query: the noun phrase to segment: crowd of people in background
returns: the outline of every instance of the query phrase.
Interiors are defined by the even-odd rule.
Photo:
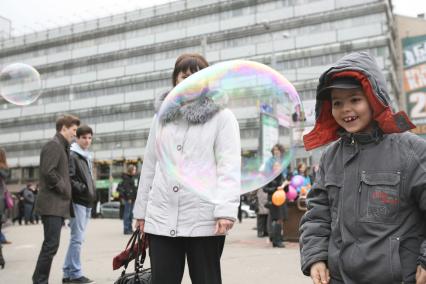
[[[279,172],[274,179],[263,187],[242,197],[245,202],[250,205],[250,209],[255,210],[257,220],[256,224],[257,234],[258,238],[269,237],[273,247],[280,248],[285,247],[284,243],[286,230],[285,225],[289,217],[288,203],[292,202],[296,203],[298,199],[306,199],[306,196],[314,181],[318,166],[314,166],[310,169],[305,163],[301,162],[297,164],[296,170],[292,171],[290,166],[283,168],[283,161],[285,153],[285,148],[280,144],[276,144],[271,150],[272,157],[266,162],[266,171],[274,171]],[[282,205],[278,206],[274,205],[272,201],[272,195],[278,190],[283,190],[288,193],[288,188],[291,182],[292,177],[297,175],[303,176],[303,183],[296,189],[298,194],[295,200],[286,200]]]

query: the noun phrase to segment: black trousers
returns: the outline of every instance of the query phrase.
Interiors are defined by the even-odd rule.
[[[2,252],[2,246],[0,243],[0,266],[4,265],[5,263],[5,262]],[[2,214],[0,212],[0,232],[1,234],[2,225],[2,221],[1,223],[2,218]]]
[[[193,284],[222,284],[221,273],[220,260],[223,250],[225,240],[225,236],[197,237],[180,237],[174,238],[149,234],[148,236],[149,244],[149,251],[152,273],[152,284],[180,284],[184,273],[185,261],[185,255],[187,259],[190,277]]]
[[[60,240],[60,236],[62,225],[64,219],[62,217],[54,216],[41,216],[44,230],[44,239],[34,272],[32,279],[34,284],[47,284],[48,282],[51,266],[54,257],[57,252],[59,246]]]
[[[267,236],[268,234],[268,223],[267,225],[268,219],[268,214],[257,214],[257,233],[258,237],[260,237]]]

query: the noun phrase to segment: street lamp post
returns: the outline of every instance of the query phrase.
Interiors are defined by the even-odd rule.
[[[276,51],[275,46],[275,42],[274,44],[275,39],[271,26],[270,22],[266,20],[263,20],[259,22],[264,28],[267,32],[268,32],[271,44],[271,50],[270,54],[271,58],[271,68],[275,70],[277,69]],[[290,147],[291,149],[294,142],[293,132],[293,128],[291,124],[288,129],[289,131],[289,141]],[[273,113],[274,117],[277,117],[277,105],[276,107],[277,102],[274,98],[272,102]],[[286,39],[290,37],[289,33],[285,31],[281,34],[282,38]]]

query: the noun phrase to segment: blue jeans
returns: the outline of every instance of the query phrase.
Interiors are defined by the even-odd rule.
[[[133,232],[132,228],[133,212],[133,206],[134,206],[133,202],[130,202],[125,200],[124,203],[123,220],[124,230],[124,234],[128,234]]]
[[[71,229],[71,235],[70,242],[66,256],[65,261],[63,268],[63,273],[64,278],[69,278],[74,279],[83,276],[81,266],[80,256],[81,246],[84,240],[84,236],[87,224],[90,218],[92,209],[78,204],[73,203],[73,208],[75,217],[71,219],[69,225]]]

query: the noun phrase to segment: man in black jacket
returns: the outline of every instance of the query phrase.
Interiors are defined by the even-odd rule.
[[[133,214],[133,210],[134,204],[137,194],[137,182],[135,178],[136,176],[137,170],[136,166],[131,164],[127,168],[127,172],[122,174],[122,182],[118,185],[118,190],[121,199],[124,204],[123,221],[123,231],[125,235],[133,233],[132,226]]]
[[[70,213],[71,190],[71,186],[69,174],[69,147],[71,142],[75,135],[80,122],[77,117],[69,115],[59,117],[56,123],[56,133],[52,140],[46,143],[41,150],[40,161],[40,191],[37,197],[35,211],[41,216],[44,229],[44,241],[40,252],[32,279],[34,284],[47,284],[53,259],[59,247],[61,229],[64,218],[68,218]]]
[[[70,242],[63,267],[63,283],[95,283],[83,275],[81,267],[80,254],[81,248],[84,238],[86,227],[91,214],[92,207],[96,198],[95,187],[92,175],[92,162],[89,151],[89,148],[92,142],[93,131],[88,125],[82,125],[77,130],[77,137],[76,142],[71,145],[69,171],[72,189],[72,201],[70,226],[71,230]]]

